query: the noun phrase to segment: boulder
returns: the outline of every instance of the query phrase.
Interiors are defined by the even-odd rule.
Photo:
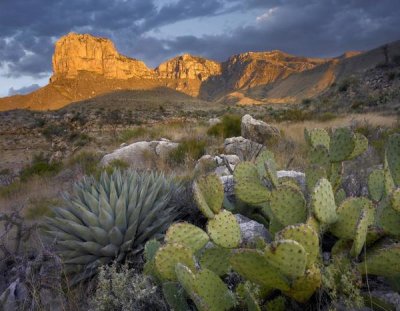
[[[295,171],[291,170],[289,171],[283,170],[279,170],[281,171],[277,171],[277,173],[278,179],[283,178],[291,178],[295,180],[298,184],[303,192],[306,192],[306,185],[305,174],[302,172]]]
[[[235,155],[226,155],[223,154],[215,156],[207,155],[202,156],[197,162],[194,170],[200,174],[205,174],[213,172],[220,176],[231,175],[235,167],[240,161],[239,157]],[[229,170],[227,165],[229,165]]]
[[[279,129],[268,124],[263,121],[254,119],[251,115],[247,114],[242,117],[241,126],[241,133],[242,137],[246,138],[253,141],[261,144],[265,144],[273,139],[280,139],[280,133]]]
[[[219,118],[210,118],[208,121],[209,126],[213,126],[222,122],[221,121]]]
[[[121,160],[125,162],[132,167],[138,169],[145,169],[151,167],[159,160],[165,160],[170,152],[176,148],[177,148],[179,144],[165,139],[158,141],[149,141],[151,142],[143,141],[134,143],[118,149],[109,154],[106,155],[102,158],[101,163],[104,167],[105,166],[109,165],[112,161],[117,160]]]
[[[256,239],[261,239],[267,242],[272,242],[272,236],[265,227],[261,224],[244,216],[240,214],[236,214],[235,216],[239,224],[241,232],[242,242],[242,246],[246,245],[253,244],[258,240]]]
[[[238,156],[241,161],[244,161],[254,159],[262,151],[266,149],[263,145],[240,136],[238,137],[233,137],[225,139],[224,144],[224,152],[227,154],[233,154]]]

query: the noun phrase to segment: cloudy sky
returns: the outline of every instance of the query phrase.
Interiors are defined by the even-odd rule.
[[[4,96],[29,92],[40,86],[47,84],[51,71],[51,59],[54,43],[59,37],[70,32],[87,33],[107,37],[113,40],[117,48],[122,54],[144,60],[148,66],[155,67],[161,62],[173,56],[186,52],[218,60],[224,60],[233,54],[249,51],[257,51],[277,49],[302,56],[337,56],[347,50],[366,50],[388,42],[400,39],[400,0],[394,0],[0,0],[0,96]]]

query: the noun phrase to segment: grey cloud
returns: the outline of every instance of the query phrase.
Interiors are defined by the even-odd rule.
[[[62,0],[58,1],[50,0],[0,0],[0,66],[8,65],[9,70],[8,75],[15,77],[26,75],[38,77],[51,71],[51,56],[53,52],[53,38],[57,38],[71,31],[84,32],[111,38],[122,53],[143,60],[152,67],[170,57],[186,52],[219,60],[226,60],[230,55],[247,51],[258,51],[274,49],[280,49],[290,53],[307,56],[335,56],[346,50],[366,50],[387,42],[400,39],[400,1],[396,0],[263,0],[180,0],[157,7],[152,1],[132,0]],[[158,27],[193,18],[223,15],[228,12],[245,12],[256,9],[260,16],[274,8],[273,12],[252,26],[240,27],[225,35],[183,36],[172,38],[156,38],[148,35],[150,30],[156,31]]]

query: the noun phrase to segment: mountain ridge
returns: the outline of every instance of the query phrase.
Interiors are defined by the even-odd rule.
[[[55,45],[55,51],[52,58],[53,72],[49,84],[29,94],[0,98],[0,111],[21,108],[36,110],[58,109],[73,102],[87,99],[118,90],[149,90],[160,87],[166,87],[206,101],[235,102],[241,104],[284,103],[294,103],[304,98],[316,96],[325,90],[345,73],[369,68],[384,60],[384,55],[379,49],[371,54],[371,50],[365,53],[350,51],[336,58],[313,58],[296,56],[277,50],[261,52],[247,52],[233,55],[223,62],[219,62],[209,59],[188,54],[179,55],[162,63],[154,69],[150,68],[142,61],[119,53],[111,40],[86,34],[69,33],[58,40]],[[400,51],[400,41],[390,44],[396,51]],[[387,50],[393,54],[392,47]],[[363,63],[356,62],[359,57]],[[364,54],[372,56],[365,58]]]

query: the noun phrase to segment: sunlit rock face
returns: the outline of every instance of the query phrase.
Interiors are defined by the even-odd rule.
[[[54,73],[51,81],[53,82],[60,78],[73,79],[78,76],[79,72],[84,71],[101,75],[109,79],[149,78],[155,78],[154,72],[150,69],[141,61],[121,55],[117,51],[113,43],[109,39],[94,37],[87,34],[79,34],[71,33],[58,40],[55,46],[55,51],[53,57],[53,69]]]
[[[213,76],[221,74],[221,64],[217,62],[210,60],[194,56],[188,54],[184,54],[184,55],[176,57],[165,62],[159,65],[155,70],[160,78],[167,79],[185,79],[205,81],[211,76]]]

